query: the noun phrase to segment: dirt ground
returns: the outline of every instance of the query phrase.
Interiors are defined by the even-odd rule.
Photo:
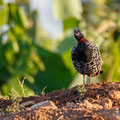
[[[16,113],[6,114],[6,109],[7,107],[13,105],[12,101],[3,99],[2,97],[0,100],[0,111],[1,109],[0,116],[0,120],[120,120],[120,82],[114,83],[109,83],[101,83],[93,84],[82,86],[77,86],[71,89],[67,90],[63,89],[59,91],[54,91],[45,95],[41,96],[34,96],[26,97],[21,98],[20,103],[19,103],[22,107],[21,111]]]

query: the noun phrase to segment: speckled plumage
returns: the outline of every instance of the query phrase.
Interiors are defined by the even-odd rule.
[[[72,50],[71,55],[73,64],[76,70],[83,75],[88,75],[90,77],[96,76],[97,75],[102,71],[101,66],[101,61],[102,63],[101,56],[99,50],[96,45],[95,45],[89,41],[87,41],[84,37],[83,35],[81,38],[77,38],[78,43],[76,44],[75,45]],[[79,31],[78,29],[77,33]],[[84,35],[81,33],[80,33],[80,34]],[[81,39],[84,38],[83,40]]]

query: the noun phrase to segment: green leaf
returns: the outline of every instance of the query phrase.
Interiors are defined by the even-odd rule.
[[[25,30],[17,24],[13,29],[13,30],[16,36],[17,35],[23,35]]]
[[[13,41],[12,44],[13,49],[15,53],[18,53],[19,51],[19,46],[17,42],[18,41]]]
[[[54,0],[54,10],[56,18],[62,20],[67,19],[72,17],[77,19],[80,20],[81,18],[82,9],[81,2],[80,0]]]
[[[74,18],[69,18],[64,20],[63,21],[63,29],[64,31],[69,29],[72,28],[77,27],[79,23],[79,20],[77,20]]]
[[[44,64],[41,59],[39,55],[34,52],[31,52],[31,56],[30,56],[32,61],[36,62],[34,63],[38,65],[36,66],[38,66],[40,70],[45,71],[45,67]]]
[[[30,28],[28,32],[30,37],[32,38],[33,42],[33,43],[37,40],[35,39],[40,39],[38,38],[39,36],[38,37],[39,33],[37,32],[39,28],[38,25],[39,27],[38,22],[38,11],[36,10],[34,10],[31,14],[32,19],[31,24],[32,28],[31,29]],[[34,23],[34,24],[33,25],[33,23]]]
[[[1,6],[0,11],[0,26],[6,24],[7,24],[8,19],[8,15],[9,9],[7,4],[3,4],[5,5],[0,5]]]
[[[19,20],[24,27],[24,28],[28,28],[29,26],[28,18],[27,17],[25,12],[23,8],[19,7],[18,12],[19,16]]]
[[[55,53],[50,52],[42,48],[38,47],[37,46],[38,52],[38,53],[41,57],[42,61],[43,61],[46,68],[45,71],[40,71],[34,76],[35,80],[35,84],[34,85],[29,83],[26,84],[35,91],[38,92],[42,91],[42,90],[45,86],[47,87],[45,91],[49,92],[51,91],[60,89],[64,87],[65,88],[67,88],[72,80],[73,78],[73,76],[70,70],[71,69],[68,69],[64,63],[63,59],[62,58],[62,57]]]
[[[3,0],[0,0],[0,5],[4,4],[3,3]]]
[[[18,20],[17,14],[18,16],[17,10],[18,12],[18,6],[15,4],[9,4],[9,10],[10,8],[9,15],[9,22],[13,21],[12,22],[14,21],[16,24]]]
[[[10,4],[9,6],[10,10],[10,15],[8,16],[10,16],[9,20],[15,23],[15,24],[27,29],[29,26],[28,18],[27,17],[25,12],[23,8],[18,6],[19,5],[14,4]]]
[[[13,64],[14,62],[14,52],[11,50],[6,50],[5,52],[5,56],[7,61],[9,64]]]
[[[58,52],[59,54],[63,54],[65,52],[69,50],[73,47],[76,42],[74,36],[69,36],[71,37],[67,37],[59,44],[58,48]]]
[[[67,67],[67,69],[68,67],[74,77],[75,74],[76,76],[76,70],[74,69],[71,57],[71,49],[70,49],[62,54],[62,58],[64,62]]]

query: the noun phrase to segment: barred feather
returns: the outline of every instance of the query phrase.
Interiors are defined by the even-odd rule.
[[[73,64],[76,70],[80,73],[84,75],[92,76],[96,76],[98,74],[102,71],[101,68],[101,62],[102,62],[100,53],[98,48],[94,44],[89,41],[83,42],[85,41],[79,41],[73,48],[71,54]]]

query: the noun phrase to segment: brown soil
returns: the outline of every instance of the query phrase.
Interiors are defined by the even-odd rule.
[[[120,120],[120,82],[116,83],[99,83],[95,84],[85,85],[85,89],[83,86],[77,86],[71,89],[67,90],[63,89],[59,91],[54,91],[45,95],[41,96],[36,96],[26,97],[21,98],[21,100],[20,104],[24,104],[24,108],[22,108],[21,112],[14,113],[10,114],[6,114],[6,110],[7,106],[12,104],[12,101],[3,99],[0,99],[0,109],[1,111],[0,116],[0,120]],[[39,103],[45,101],[49,102],[49,104],[43,105],[38,107],[30,108],[33,104]]]

